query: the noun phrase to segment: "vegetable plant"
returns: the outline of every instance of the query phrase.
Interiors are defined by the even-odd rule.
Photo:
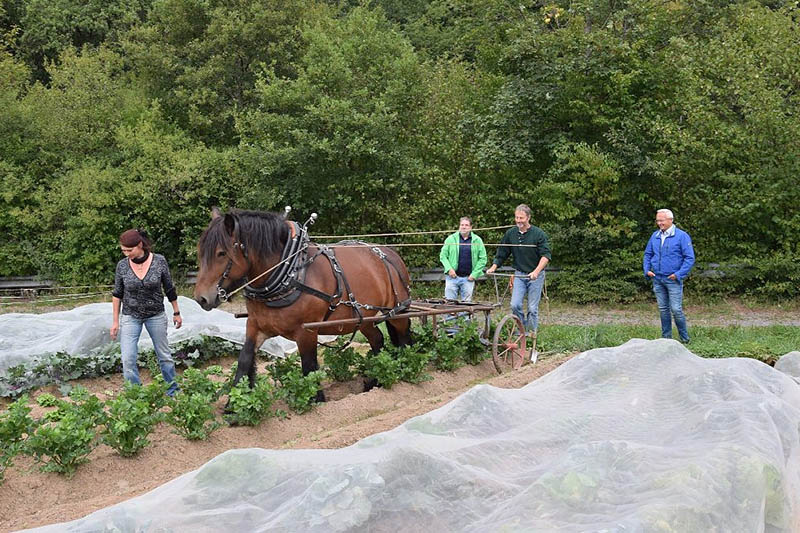
[[[164,417],[157,411],[164,402],[160,401],[154,402],[157,397],[165,398],[165,388],[163,383],[152,383],[146,386],[140,386],[126,383],[122,392],[115,398],[105,403],[108,408],[105,429],[101,432],[102,442],[117,450],[123,456],[133,456],[143,448],[150,444],[148,437],[157,423]]]
[[[254,388],[250,389],[248,380],[241,380],[236,386],[232,387],[228,395],[229,400],[226,409],[225,420],[232,425],[244,425],[255,426],[270,415],[270,409],[275,399],[276,391],[270,379],[263,375],[258,377]]]
[[[216,419],[214,403],[215,399],[212,395],[203,393],[180,391],[168,403],[170,409],[166,416],[166,421],[175,428],[175,432],[191,440],[204,440],[221,425]]]
[[[9,406],[7,410],[0,413],[0,483],[2,483],[6,469],[13,464],[13,458],[20,450],[25,439],[32,434],[38,424],[30,415],[31,409],[28,405],[29,395],[23,395]]]
[[[355,375],[355,369],[362,358],[352,346],[345,347],[346,340],[341,338],[331,347],[324,349],[323,359],[324,363],[323,367],[325,371],[333,380],[342,382],[353,379]]]

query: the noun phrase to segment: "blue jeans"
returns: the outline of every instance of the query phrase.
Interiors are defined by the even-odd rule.
[[[469,281],[468,277],[460,277],[452,278],[448,276],[446,277],[445,298],[453,300],[467,301],[471,301],[474,289],[475,281]]]
[[[171,396],[177,391],[177,385],[175,381],[176,371],[167,339],[167,315],[163,312],[147,319],[139,319],[129,315],[122,314],[120,318],[120,334],[121,356],[123,367],[123,375],[125,380],[138,385],[141,384],[137,363],[139,338],[142,330],[142,326],[146,327],[151,338],[164,381],[170,385],[166,393]]]
[[[529,334],[538,331],[538,308],[545,279],[545,271],[541,272],[536,280],[531,280],[526,273],[519,271],[515,271],[511,299],[511,309],[514,315],[520,319]],[[526,295],[528,299],[527,312],[526,314],[523,307],[523,301]]]
[[[688,329],[685,315],[682,309],[682,296],[683,282],[680,280],[672,280],[667,277],[657,275],[656,277],[652,278],[653,288],[657,301],[660,314],[662,333],[662,338],[672,338],[672,320],[673,316],[681,342],[685,343],[689,341]]]

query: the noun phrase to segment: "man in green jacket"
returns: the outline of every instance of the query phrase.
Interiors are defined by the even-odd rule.
[[[440,260],[446,274],[445,298],[453,300],[466,301],[471,301],[475,279],[483,275],[483,271],[487,262],[487,255],[485,247],[481,238],[472,232],[472,223],[470,218],[465,216],[460,218],[459,231],[447,237],[440,253]]]
[[[509,256],[513,255],[514,274],[511,301],[512,312],[521,320],[526,329],[526,333],[535,339],[538,326],[538,309],[545,278],[545,268],[551,259],[551,251],[547,234],[539,228],[530,224],[531,208],[522,203],[515,210],[515,226],[508,230],[502,239],[493,263],[485,273],[492,274]],[[526,294],[528,299],[527,314],[522,306]]]

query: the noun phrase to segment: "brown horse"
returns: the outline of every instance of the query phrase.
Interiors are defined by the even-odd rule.
[[[280,288],[276,296],[262,298],[264,285],[274,285],[267,276],[254,280],[268,270],[277,266],[273,272],[280,273],[285,252],[302,227],[275,213],[235,210],[222,215],[215,209],[210,223],[198,242],[199,269],[194,294],[195,299],[206,311],[217,307],[226,296],[251,280],[255,281],[247,290],[247,309],[246,340],[239,356],[235,384],[246,374],[252,387],[255,381],[254,354],[266,339],[278,335],[295,341],[300,352],[303,375],[318,369],[317,352],[318,334],[335,335],[352,333],[357,329],[365,335],[374,354],[381,350],[384,343],[383,335],[374,322],[325,327],[315,330],[304,328],[303,323],[372,316],[380,312],[392,314],[386,323],[393,344],[400,346],[410,343],[410,319],[393,315],[409,302],[409,275],[403,260],[392,249],[363,243],[346,242],[327,247],[304,241],[307,248],[296,256],[304,260],[285,280],[276,280]],[[324,402],[324,396],[320,390],[316,400]]]

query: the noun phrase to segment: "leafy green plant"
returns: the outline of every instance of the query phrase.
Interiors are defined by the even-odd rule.
[[[61,352],[43,354],[26,362],[9,368],[0,378],[0,396],[15,398],[38,387],[54,383],[68,387],[68,381],[76,379],[101,376],[121,371],[119,343],[110,343],[84,356],[77,357]],[[185,341],[173,346],[173,358],[176,364],[190,367],[213,358],[236,353],[239,348],[236,344],[217,337],[203,336]],[[154,352],[150,350],[143,353],[138,362],[149,368],[154,380],[158,380],[161,375]]]
[[[432,352],[434,348],[437,339],[433,332],[433,325],[431,320],[426,323],[420,323],[413,331],[414,345],[420,352]]]
[[[323,368],[327,374],[333,379],[341,382],[350,380],[354,378],[356,369],[362,356],[351,346],[345,347],[346,339],[340,337],[334,345],[325,349],[323,355]]]
[[[459,345],[454,339],[444,335],[440,335],[434,346],[431,361],[435,368],[442,371],[452,371],[463,365],[463,361],[461,356],[462,351]]]
[[[214,403],[215,399],[212,395],[208,394],[179,391],[168,403],[170,409],[165,418],[167,422],[175,428],[175,432],[191,440],[205,440],[215,430],[221,426],[220,422],[216,420]]]
[[[104,423],[106,417],[103,403],[83,387],[74,387],[70,394],[68,401],[58,399],[54,419],[38,426],[34,432],[27,440],[23,451],[33,456],[40,465],[40,470],[58,472],[72,478],[77,467],[88,460],[88,456],[97,444],[96,426]]]
[[[270,409],[275,399],[276,390],[268,376],[261,375],[257,378],[255,387],[251,389],[248,380],[242,380],[235,386],[231,388],[228,394],[228,402],[224,418],[230,425],[244,425],[255,426],[270,415]]]
[[[150,444],[148,437],[157,423],[163,418],[158,411],[158,404],[164,402],[152,403],[155,396],[165,397],[163,384],[152,383],[144,387],[126,383],[122,392],[113,399],[106,402],[108,410],[104,429],[101,433],[102,442],[117,450],[123,456],[133,456],[143,448]]]
[[[87,461],[87,456],[96,445],[96,427],[105,423],[106,418],[104,403],[82,386],[71,387],[68,399],[58,399],[48,393],[40,395],[37,401],[40,405],[55,408],[44,415],[43,422],[28,440],[23,451],[33,456],[41,465],[41,470],[59,472],[71,477],[78,465]]]
[[[284,376],[294,372],[300,368],[300,357],[296,354],[291,354],[281,358],[275,358],[267,368],[268,371],[277,382],[282,382]]]
[[[223,376],[223,371],[220,365],[212,365],[205,369],[188,368],[181,373],[177,380],[181,390],[189,394],[199,394],[206,395],[216,400],[220,397],[225,384],[224,381],[216,381],[209,378],[212,376]]]
[[[5,472],[13,463],[13,457],[20,451],[22,444],[35,430],[37,423],[30,415],[31,409],[28,405],[29,399],[28,395],[24,395],[9,405],[8,409],[0,413],[0,484],[4,479]]]
[[[288,406],[297,413],[303,413],[312,409],[314,399],[321,388],[320,383],[326,376],[324,371],[319,370],[311,372],[305,376],[302,375],[302,370],[297,366],[292,369],[284,373],[279,380],[280,386],[280,397],[285,400]]]
[[[472,365],[476,365],[486,359],[489,355],[479,336],[479,327],[476,321],[467,320],[459,323],[459,330],[452,339],[460,352],[462,360],[466,363]]]
[[[365,377],[376,379],[380,386],[390,389],[396,383],[401,380],[402,375],[401,362],[395,358],[394,353],[389,349],[384,348],[378,354],[366,357],[363,362],[361,370]]]
[[[414,345],[392,349],[398,365],[399,376],[399,380],[411,383],[417,383],[432,379],[431,376],[425,373],[425,369],[431,358],[431,354]]]

